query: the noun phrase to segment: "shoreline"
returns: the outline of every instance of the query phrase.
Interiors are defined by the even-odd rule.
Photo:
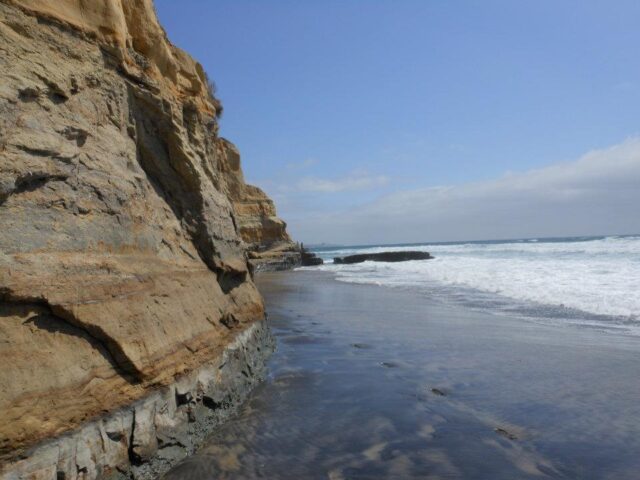
[[[269,310],[271,327],[279,346],[269,365],[269,378],[250,397],[237,416],[217,430],[196,455],[186,459],[164,477],[168,480],[183,478],[204,479],[217,474],[225,478],[279,477],[296,474],[298,478],[481,478],[506,479],[562,478],[634,480],[640,463],[633,454],[640,446],[640,408],[637,404],[640,388],[636,381],[640,371],[639,339],[559,325],[547,325],[452,305],[440,304],[428,295],[371,285],[348,284],[336,281],[330,273],[299,271],[263,274],[255,278]]]

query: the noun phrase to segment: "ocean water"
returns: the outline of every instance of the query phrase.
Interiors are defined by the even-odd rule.
[[[330,274],[314,271],[260,273],[255,280],[264,297],[270,325],[279,345],[269,364],[267,380],[257,388],[236,417],[216,429],[201,450],[172,469],[163,480],[284,479],[343,480],[353,479],[638,480],[640,468],[640,337],[524,321],[512,315],[499,315],[458,305],[445,305],[432,294],[420,295],[415,287],[393,288],[339,282]]]
[[[551,322],[562,322],[584,327],[640,335],[640,236],[562,238],[375,246],[329,247],[312,249],[327,262],[322,266],[307,269],[332,272],[338,281],[410,289],[445,302],[452,302],[475,308]],[[389,250],[419,250],[431,252],[435,256],[434,260],[393,263],[369,262],[351,265],[333,265],[332,258],[359,253],[381,252]]]

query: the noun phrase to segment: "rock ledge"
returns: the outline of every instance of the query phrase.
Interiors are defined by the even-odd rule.
[[[266,361],[276,346],[265,321],[255,323],[237,336],[216,358],[192,372],[181,377],[172,385],[158,389],[138,402],[83,425],[80,429],[34,447],[26,453],[27,458],[4,464],[0,472],[0,480],[31,479],[88,479],[99,478],[149,480],[157,478],[179,461],[195,451],[214,428],[233,414],[254,386],[264,375]]]

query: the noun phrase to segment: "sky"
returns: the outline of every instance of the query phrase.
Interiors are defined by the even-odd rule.
[[[508,0],[178,0],[155,0],[158,15],[172,42],[196,57],[217,85],[217,94],[225,106],[220,133],[239,147],[246,179],[264,189],[274,200],[294,239],[309,243],[367,244],[640,233],[640,1],[542,0],[527,2]]]

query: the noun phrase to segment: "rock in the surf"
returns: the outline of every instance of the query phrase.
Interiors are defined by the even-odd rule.
[[[388,252],[363,254],[359,254],[342,257],[338,257],[334,258],[334,264],[350,264],[361,263],[367,261],[390,262],[398,262],[414,260],[425,260],[434,258],[427,252],[419,251],[392,251]]]

